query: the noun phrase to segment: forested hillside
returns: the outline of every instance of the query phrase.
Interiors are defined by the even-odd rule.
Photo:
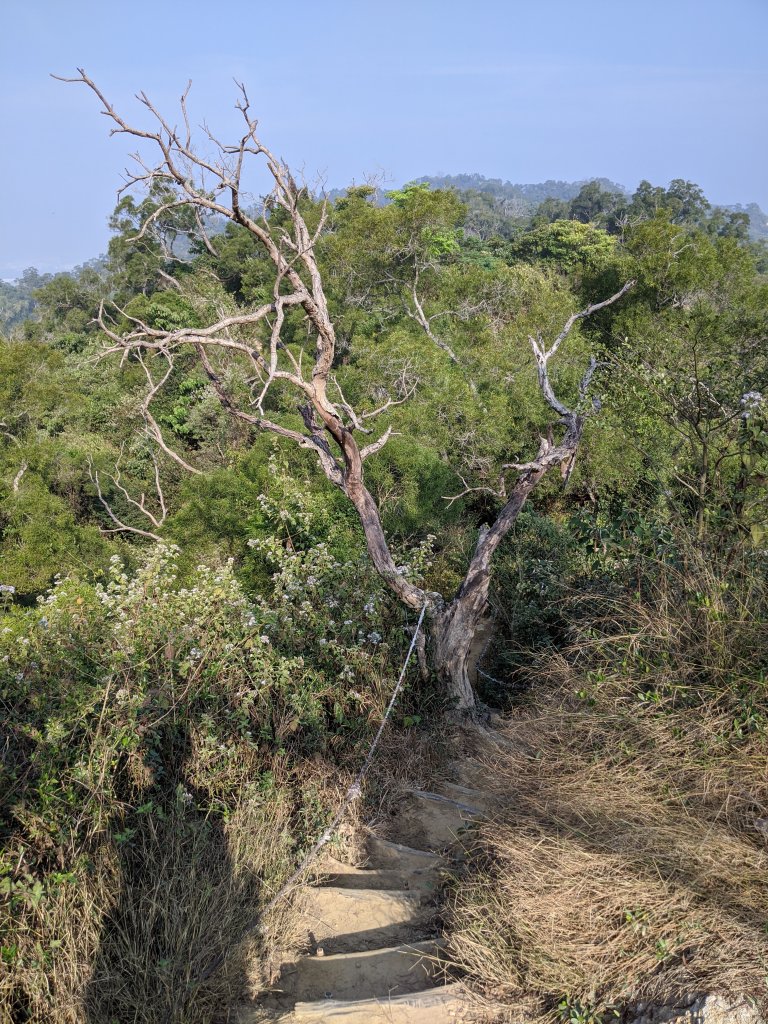
[[[643,181],[633,197],[624,187],[603,177],[579,182],[551,181],[527,184],[514,184],[476,174],[426,176],[414,180],[427,185],[434,190],[456,192],[467,208],[462,230],[468,235],[511,237],[527,229],[537,220],[570,219],[595,222],[611,230],[625,218],[640,220],[648,215],[649,194],[660,197],[669,205],[674,203],[674,191],[691,187],[691,183],[679,180],[666,189],[653,187]],[[35,268],[28,268],[17,281],[0,281],[0,328],[6,336],[19,335],[25,320],[37,319],[39,310],[33,292],[50,281],[53,274],[39,274]],[[768,241],[768,217],[756,203],[713,208],[699,190],[699,214],[709,211],[719,231],[725,226],[744,237],[745,227],[749,239],[755,242]],[[376,186],[370,200],[378,205],[387,205],[391,200],[390,193]],[[71,276],[77,277],[86,269],[102,269],[103,262],[101,257],[89,261],[86,267],[74,269]],[[323,196],[334,204],[345,195],[345,189],[330,189]],[[212,217],[207,228],[212,235],[223,229],[223,223]],[[687,222],[695,223],[694,215],[689,210],[685,215]],[[643,196],[644,206],[637,202]]]
[[[474,174],[426,176],[418,179],[434,188],[456,190],[468,205],[470,225],[475,215],[479,218],[478,227],[483,223],[482,215],[496,214],[493,224],[495,231],[509,217],[513,226],[519,219],[523,228],[527,218],[535,215],[552,220],[557,218],[589,220],[602,216],[604,226],[614,226],[626,217],[635,218],[647,215],[649,207],[663,201],[670,208],[677,202],[688,204],[684,217],[690,222],[694,220],[693,208],[698,207],[699,216],[709,211],[712,218],[733,224],[733,229],[743,231],[745,226],[752,241],[768,239],[768,217],[756,203],[740,204],[713,208],[700,190],[693,186],[697,196],[684,196],[693,185],[681,179],[674,180],[666,190],[642,181],[633,195],[623,186],[602,177],[578,182],[550,181],[534,184],[515,184]]]
[[[37,307],[34,297],[34,291],[49,281],[53,275],[47,274],[39,274],[35,268],[28,268],[19,279],[12,282],[8,281],[0,281],[0,323],[4,336],[8,337],[20,331],[24,322],[30,319],[34,319]]]
[[[609,181],[515,186],[471,176],[408,183],[377,203],[373,187],[352,187],[330,201],[303,188],[262,144],[244,98],[245,142],[218,153],[215,171],[165,126],[148,139],[162,170],[137,179],[115,210],[107,261],[45,278],[30,272],[4,297],[0,371],[0,698],[4,717],[0,881],[5,900],[0,1015],[15,1022],[214,1021],[271,942],[248,929],[254,915],[316,837],[368,748],[423,607],[427,638],[393,719],[391,761],[455,722],[480,729],[489,704],[523,721],[526,758],[508,764],[526,823],[484,830],[451,907],[452,955],[476,990],[535,995],[539,1012],[567,1021],[611,1021],[612,1009],[651,994],[725,987],[765,1000],[764,773],[768,659],[765,588],[768,571],[768,266],[752,212],[713,207],[695,184],[680,179],[627,194]],[[661,849],[677,841],[670,825],[686,816],[698,850],[724,856],[698,885]],[[259,206],[241,203],[238,160],[264,160],[275,186]],[[617,813],[648,821],[648,849],[610,846]],[[476,682],[466,666],[480,627],[488,633]],[[608,800],[590,803],[581,788],[588,777]],[[388,783],[374,774],[368,797],[374,806]],[[528,917],[546,892],[548,920]],[[595,853],[579,829],[609,843]],[[610,932],[610,970],[598,947]]]

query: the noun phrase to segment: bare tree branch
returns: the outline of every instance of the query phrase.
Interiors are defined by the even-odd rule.
[[[11,432],[7,429],[9,425],[3,421],[0,421],[0,433],[12,441],[18,446],[21,444],[18,438]]]
[[[154,382],[150,371],[141,352],[137,353],[137,357],[150,385],[149,390],[144,397],[141,407],[141,413],[145,422],[148,432],[162,450],[175,462],[185,470],[196,475],[201,475],[201,471],[192,466],[168,445],[158,424],[150,410],[151,403],[158,393],[164,386],[172,373],[174,365],[172,355],[165,350],[161,355],[166,359],[167,368],[165,373],[158,382]]]
[[[118,461],[115,467],[115,473],[109,477],[113,485],[122,495],[125,501],[138,510],[151,524],[157,530],[162,526],[167,516],[167,508],[161,482],[158,461],[152,452],[156,498],[161,509],[158,514],[153,513],[147,504],[145,493],[141,493],[139,499],[133,498],[121,481],[121,473]],[[153,531],[128,524],[119,518],[103,494],[98,471],[94,469],[92,461],[89,457],[88,464],[89,476],[96,489],[98,499],[106,511],[110,519],[116,524],[115,528],[101,531],[107,533],[127,532],[159,542],[163,538]]]
[[[497,490],[488,486],[470,486],[462,474],[456,473],[464,486],[462,491],[454,495],[442,497],[447,501],[449,507],[456,501],[466,496],[471,493],[487,493],[498,499],[502,499],[505,495],[503,488],[503,477],[500,488]]]
[[[536,338],[528,336],[537,364],[539,384],[543,396],[552,409],[562,417],[567,418],[576,415],[556,397],[549,378],[548,364],[570,332],[576,322],[616,302],[636,283],[632,280],[625,283],[621,289],[607,299],[589,306],[585,309],[570,316],[550,347],[547,349],[540,334]],[[584,394],[594,371],[592,366],[582,383]]]
[[[333,402],[328,392],[336,351],[336,337],[314,248],[325,224],[326,208],[321,209],[316,227],[311,231],[301,211],[308,191],[297,183],[288,167],[261,142],[245,88],[238,82],[244,134],[232,145],[223,144],[206,128],[206,134],[216,153],[209,159],[195,149],[187,105],[189,85],[181,98],[182,131],[171,125],[143,92],[137,97],[153,119],[152,131],[131,125],[111,105],[82,68],[76,78],[63,80],[84,84],[97,96],[113,133],[125,134],[151,146],[158,162],[153,165],[138,154],[126,186],[162,187],[166,212],[188,206],[195,210],[198,226],[213,214],[244,228],[261,247],[274,272],[273,300],[249,312],[220,318],[208,327],[163,331],[117,309],[129,327],[123,332],[102,306],[97,320],[111,344],[106,351],[138,358],[147,377],[148,391],[141,409],[149,433],[167,455],[188,470],[196,471],[166,444],[149,405],[170,377],[175,353],[183,348],[194,351],[221,405],[232,416],[257,430],[276,434],[313,453],[328,480],[344,493],[359,516],[371,561],[382,579],[408,608],[429,610],[433,663],[461,708],[475,705],[466,671],[469,644],[487,603],[491,557],[539,480],[551,466],[560,463],[569,473],[580,443],[586,412],[571,409],[556,396],[549,379],[549,363],[577,321],[619,300],[633,284],[629,282],[612,297],[573,314],[548,349],[540,336],[531,339],[542,397],[559,416],[563,434],[558,443],[544,438],[534,461],[506,466],[519,474],[507,497],[503,474],[498,495],[506,500],[492,526],[482,528],[464,580],[451,602],[414,584],[395,564],[381,521],[380,511],[364,481],[363,462],[380,450],[392,435],[391,428],[361,450],[354,435],[367,421],[406,400],[415,388],[404,381],[399,400],[389,398],[376,409],[357,414],[336,383],[339,401]],[[263,161],[273,183],[260,217],[245,212],[242,179],[249,158]],[[303,431],[263,415],[269,388],[278,381],[298,399]],[[302,371],[303,345],[283,337],[286,319],[302,311],[308,338],[315,340],[311,376]],[[418,294],[419,259],[414,240],[411,254],[415,273],[411,312],[431,339],[456,363],[456,353],[435,335]],[[246,362],[250,398],[242,408],[227,383],[227,370],[232,360]],[[117,479],[112,480],[136,511],[160,521],[165,514],[163,498],[157,515],[149,510],[144,496],[132,501]],[[166,360],[166,370],[158,382],[153,379],[148,360],[151,352]],[[579,402],[583,403],[596,366],[591,363],[582,381]],[[127,527],[108,507],[94,471],[96,491],[119,530]],[[133,527],[134,532],[157,540],[156,532]]]
[[[521,474],[518,482],[524,490],[529,480],[537,480],[553,465],[563,466],[563,479],[566,484],[574,468],[577,451],[583,429],[585,413],[572,410],[556,396],[551,384],[548,371],[549,362],[556,353],[576,322],[618,301],[634,285],[634,281],[628,281],[618,292],[606,299],[570,316],[550,347],[546,348],[541,335],[528,337],[536,359],[539,384],[542,395],[547,403],[561,418],[565,430],[561,443],[555,444],[548,438],[540,437],[540,448],[534,460],[524,463],[505,463],[502,467],[498,489],[482,486],[472,487],[460,476],[465,490],[446,498],[449,504],[470,493],[483,492],[508,501],[513,501],[517,485],[513,488],[509,499],[504,475],[511,469]],[[591,382],[599,364],[595,357],[592,357],[579,385],[580,404],[585,400]],[[489,543],[493,543],[495,535],[493,529],[488,533]]]
[[[24,462],[15,476],[13,482],[12,487],[13,493],[18,493],[21,481],[28,468],[28,463]]]
[[[417,290],[418,284],[418,275],[416,275],[410,291],[410,295],[413,302],[414,312],[406,304],[406,310],[409,316],[418,322],[430,340],[439,348],[447,354],[453,363],[458,365],[460,362],[457,355],[449,345],[435,334],[431,326],[431,319],[426,316],[422,305],[419,299]]]
[[[361,460],[365,460],[372,455],[381,450],[393,434],[391,425],[380,438],[376,441],[363,448],[360,453]]]

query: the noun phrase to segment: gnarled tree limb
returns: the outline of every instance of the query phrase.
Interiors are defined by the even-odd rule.
[[[427,606],[431,622],[433,663],[460,707],[470,708],[475,704],[465,671],[469,645],[487,600],[491,558],[534,487],[551,466],[561,463],[569,473],[581,439],[586,411],[569,408],[553,391],[548,366],[576,322],[618,301],[632,285],[630,281],[614,295],[572,315],[548,348],[541,337],[531,338],[541,393],[564,429],[559,442],[544,438],[533,461],[505,465],[503,473],[513,469],[519,474],[508,493],[503,477],[498,495],[505,501],[493,525],[482,529],[463,582],[451,602],[414,584],[397,568],[383,530],[379,508],[364,482],[363,464],[392,436],[391,426],[361,450],[354,435],[367,423],[406,399],[413,387],[401,387],[401,396],[365,413],[357,413],[336,384],[337,402],[329,394],[337,341],[314,248],[325,223],[326,208],[321,209],[318,224],[312,231],[301,213],[305,190],[297,184],[288,167],[261,143],[244,86],[239,84],[243,134],[234,145],[223,145],[205,128],[216,155],[206,158],[194,146],[187,106],[188,86],[181,99],[183,131],[171,126],[143,92],[137,97],[154,119],[154,131],[132,126],[119,114],[81,68],[77,78],[64,80],[83,83],[96,94],[114,133],[126,134],[150,145],[158,162],[153,165],[137,155],[137,170],[128,176],[128,185],[162,186],[172,207],[190,206],[199,218],[216,214],[245,229],[260,246],[274,269],[273,300],[249,312],[220,318],[206,327],[163,330],[128,316],[129,328],[121,334],[102,309],[98,320],[110,344],[108,351],[139,358],[150,386],[142,410],[148,431],[167,455],[188,469],[193,469],[166,445],[149,405],[172,373],[174,353],[185,347],[194,352],[224,410],[260,431],[271,432],[313,452],[327,479],[344,493],[357,512],[374,567],[398,598],[412,610]],[[261,217],[247,213],[243,205],[242,176],[248,159],[263,160],[273,183]],[[295,393],[304,430],[263,415],[268,391],[275,383]],[[304,374],[301,354],[296,355],[282,337],[285,319],[302,311],[314,346],[311,374]],[[255,376],[250,378],[251,398],[244,409],[227,386],[218,360],[244,359]],[[432,338],[431,325],[418,296],[416,275],[411,313]],[[150,353],[166,361],[166,371],[158,383],[153,380],[147,359]],[[595,365],[592,361],[581,383],[580,404],[584,403]],[[455,364],[456,354],[433,337]],[[145,513],[144,497],[133,505]],[[133,530],[156,539],[154,531]],[[282,211],[280,219],[269,216],[276,208]]]

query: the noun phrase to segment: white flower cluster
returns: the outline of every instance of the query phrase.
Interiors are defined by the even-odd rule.
[[[740,402],[742,409],[742,418],[747,419],[754,413],[759,410],[764,403],[765,399],[762,393],[757,391],[748,391],[741,396]]]

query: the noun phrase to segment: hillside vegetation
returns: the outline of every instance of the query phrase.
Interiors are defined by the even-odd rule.
[[[323,460],[330,441],[284,377],[263,378],[279,308],[275,357],[309,372],[321,343],[305,304],[282,305],[288,271],[277,277],[254,230],[232,218],[212,235],[157,182],[120,200],[106,263],[32,282],[37,311],[10,309],[0,350],[0,620],[2,961],[0,1015],[15,1022],[215,1022],[271,942],[252,929],[259,911],[321,831],[369,747],[408,646],[420,595],[453,595],[478,544],[538,455],[556,448],[559,421],[544,401],[530,338],[553,340],[573,314],[614,295],[622,298],[575,322],[550,368],[554,388],[584,425],[580,448],[538,484],[494,554],[489,601],[494,633],[480,663],[479,697],[504,712],[520,755],[511,755],[495,784],[515,793],[508,818],[482,829],[450,906],[451,952],[478,990],[536,995],[544,1012],[572,1022],[609,1020],[611,1007],[686,990],[732,990],[765,1000],[768,942],[765,932],[767,656],[765,588],[768,572],[768,291],[764,255],[743,212],[715,209],[690,181],[655,189],[645,181],[631,197],[598,181],[559,196],[532,194],[519,206],[463,178],[457,191],[411,182],[377,205],[372,188],[352,187],[328,204],[299,187],[295,194],[336,335],[328,391],[352,423],[361,410],[380,411],[364,475],[397,569],[387,577],[371,559],[362,518]],[[404,748],[443,726],[453,703],[438,673],[429,671],[413,666],[392,726]],[[247,216],[260,233],[281,245],[297,222],[292,211],[270,200]],[[218,349],[161,347],[217,322]],[[298,288],[312,284],[296,249]]]

